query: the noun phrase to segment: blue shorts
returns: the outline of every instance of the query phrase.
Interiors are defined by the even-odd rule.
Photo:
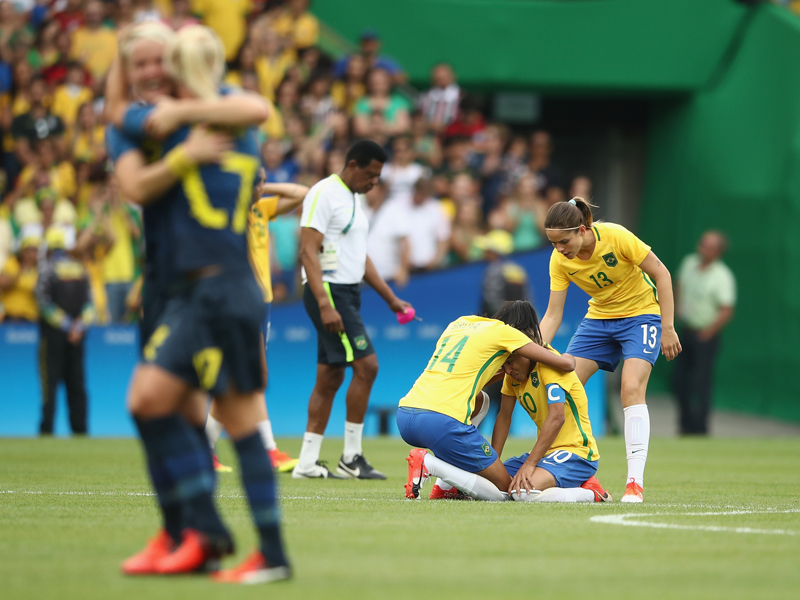
[[[615,370],[621,359],[638,358],[648,361],[653,366],[659,356],[662,330],[660,315],[649,314],[619,319],[598,319],[584,318],[570,341],[567,351],[571,355],[595,361],[600,369],[611,372]]]
[[[557,450],[542,458],[536,465],[541,468],[552,474],[556,481],[556,486],[562,488],[573,488],[578,487],[595,474],[598,467],[598,461],[589,461],[566,450]],[[504,464],[508,472],[513,478],[530,454],[526,453],[522,455],[505,460]]]
[[[477,473],[489,467],[498,459],[498,455],[474,425],[466,425],[447,415],[419,408],[400,407],[397,411],[396,418],[399,431],[404,441],[410,445],[431,450],[437,458],[471,473]]]

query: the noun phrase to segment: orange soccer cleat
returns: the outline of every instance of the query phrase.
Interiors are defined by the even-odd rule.
[[[592,491],[595,496],[594,502],[607,502],[612,501],[612,497],[610,493],[603,489],[598,479],[594,476],[592,476],[579,487]]]
[[[183,574],[201,572],[209,572],[219,570],[220,557],[233,553],[233,544],[231,540],[220,540],[220,543],[212,543],[206,535],[194,529],[186,529],[183,533],[183,540],[180,546],[171,553],[155,562],[155,571],[160,574]]]
[[[121,566],[122,572],[127,575],[149,575],[157,573],[155,565],[157,561],[170,554],[175,547],[175,544],[171,537],[165,530],[161,530],[158,534],[149,541],[143,550],[124,561]]]
[[[222,473],[228,473],[233,471],[232,467],[226,466],[221,464],[216,454],[213,454],[213,465],[215,472]]]
[[[277,449],[268,450],[268,452],[274,471],[280,473],[290,472],[298,464],[299,459],[292,458],[286,453]]]
[[[619,502],[626,503],[643,503],[643,488],[631,478],[626,487],[625,493]]]
[[[424,463],[424,459],[428,452],[424,449],[413,449],[407,458],[408,466],[408,481],[405,486],[405,497],[409,499],[419,499],[419,495],[420,489],[427,479],[429,475]]]
[[[291,569],[289,565],[278,565],[274,566],[270,565],[264,556],[260,551],[255,551],[237,567],[215,573],[211,576],[215,581],[223,583],[236,583],[249,584],[266,583],[289,579],[292,575]]]

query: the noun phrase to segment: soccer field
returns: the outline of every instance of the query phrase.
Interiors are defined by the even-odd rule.
[[[797,598],[800,587],[800,440],[652,439],[644,505],[600,504],[568,505],[404,500],[406,445],[395,439],[365,440],[365,455],[390,478],[386,482],[293,480],[287,474],[280,477],[285,534],[296,578],[267,587],[222,586],[200,576],[170,578],[126,578],[118,573],[120,561],[140,548],[159,525],[137,441],[85,439],[2,439],[0,445],[0,599],[90,599],[261,598],[494,598],[512,596],[544,598]],[[236,473],[220,476],[219,504],[236,536],[239,554],[227,564],[238,561],[255,546],[255,536]],[[620,497],[625,474],[624,443],[615,437],[599,440],[602,456],[598,478],[615,497]],[[341,450],[341,440],[325,440],[321,456],[334,463]],[[236,464],[230,446],[224,441],[219,449],[222,462]],[[530,449],[530,441],[510,440],[508,453]],[[282,441],[281,448],[297,455],[300,439]]]

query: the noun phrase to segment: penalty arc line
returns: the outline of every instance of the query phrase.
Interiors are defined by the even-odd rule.
[[[590,517],[590,522],[616,525],[662,529],[685,530],[753,534],[800,536],[800,531],[780,529],[766,529],[746,527],[733,527],[706,525],[685,525],[673,523],[664,523],[636,520],[648,517],[674,517],[697,516],[731,516],[747,514],[782,514],[799,513],[800,509],[791,509],[787,510],[741,510],[721,512],[686,513],[657,513],[639,514],[635,513],[618,515],[601,515]]]

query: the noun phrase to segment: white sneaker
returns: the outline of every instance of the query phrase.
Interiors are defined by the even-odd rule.
[[[292,471],[292,478],[298,479],[311,478],[338,479],[346,479],[346,477],[342,477],[331,472],[327,467],[326,462],[317,460],[313,467],[308,469],[302,468],[300,464],[296,465]]]

